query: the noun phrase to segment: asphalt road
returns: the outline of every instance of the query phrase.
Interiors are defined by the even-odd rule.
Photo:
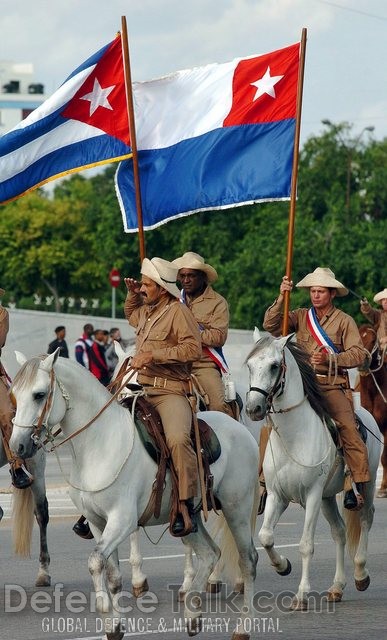
[[[276,529],[276,541],[293,565],[293,572],[287,577],[279,577],[270,566],[265,552],[259,549],[258,536],[255,541],[260,555],[256,583],[257,602],[262,602],[255,615],[251,639],[274,636],[294,640],[313,639],[382,640],[387,637],[385,608],[387,600],[386,560],[386,534],[387,500],[376,499],[375,522],[370,534],[368,567],[371,575],[371,585],[365,593],[356,592],[350,559],[346,559],[347,585],[342,603],[329,607],[321,596],[333,581],[335,551],[325,520],[320,516],[316,533],[316,545],[312,568],[312,589],[317,597],[309,612],[288,612],[287,607],[291,595],[296,590],[301,570],[298,548],[302,528],[303,510],[294,504],[289,507]],[[47,470],[48,494],[51,518],[49,529],[52,587],[38,589],[34,586],[38,565],[37,557],[38,551],[37,527],[34,527],[34,538],[31,558],[21,559],[13,556],[8,493],[1,493],[0,500],[5,512],[1,526],[0,567],[0,639],[21,640],[70,640],[81,639],[96,640],[104,637],[96,614],[90,612],[92,601],[90,594],[92,584],[87,567],[87,559],[94,542],[81,540],[70,531],[77,514],[68,497],[54,458],[50,457]],[[148,575],[150,594],[142,603],[136,603],[130,595],[130,567],[128,561],[128,543],[123,544],[120,551],[127,610],[123,615],[127,628],[125,638],[153,639],[157,634],[168,640],[188,637],[183,630],[183,611],[176,599],[176,590],[181,582],[184,561],[182,543],[166,533],[156,546],[141,532],[141,546],[144,557],[143,569]],[[203,633],[198,637],[213,640],[231,638],[235,619],[234,604],[241,602],[240,597],[233,599],[231,586],[227,585],[220,597],[211,596],[206,604]],[[9,484],[7,469],[0,470],[0,491],[6,491]],[[160,526],[146,530],[154,543],[164,531]],[[258,517],[257,530],[262,521]]]

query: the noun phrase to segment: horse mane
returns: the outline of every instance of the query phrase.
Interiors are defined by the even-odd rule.
[[[35,357],[25,362],[17,373],[10,388],[10,392],[12,392],[13,388],[17,386],[20,388],[22,388],[31,384],[35,377],[41,363],[47,356],[47,354],[43,354],[43,355]]]
[[[299,369],[302,380],[304,392],[312,408],[321,420],[331,420],[326,399],[324,394],[317,380],[314,370],[309,361],[309,355],[298,343],[289,340],[286,345],[293,356]],[[245,363],[252,357],[275,340],[273,336],[269,335],[261,338],[254,346],[250,353],[246,358]]]
[[[331,421],[331,417],[328,409],[328,405],[324,394],[319,384],[314,370],[309,361],[309,354],[297,343],[289,341],[286,346],[292,354],[299,368],[303,384],[304,392],[312,408],[319,417],[323,420]]]

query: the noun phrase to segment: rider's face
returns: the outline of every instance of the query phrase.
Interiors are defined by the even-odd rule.
[[[150,305],[154,304],[158,302],[161,296],[163,289],[155,282],[143,274],[141,282],[140,292],[146,304]]]
[[[332,301],[336,294],[336,290],[323,287],[319,287],[315,286],[310,288],[310,297],[312,305],[317,309],[323,309],[328,308],[332,305]]]
[[[183,288],[188,295],[194,295],[200,293],[204,290],[205,286],[205,274],[199,270],[181,268],[178,273],[178,278]]]

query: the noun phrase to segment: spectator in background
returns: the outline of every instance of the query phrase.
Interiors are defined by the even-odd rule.
[[[109,332],[101,329],[96,329],[94,332],[94,340],[88,354],[89,360],[89,367],[90,371],[103,385],[108,386],[110,379],[109,370],[105,355],[106,348]]]
[[[66,331],[65,326],[58,326],[55,330],[56,335],[56,339],[51,342],[48,346],[47,353],[50,354],[55,352],[58,347],[60,348],[59,356],[69,358],[68,346],[65,340]]]
[[[75,345],[75,357],[77,362],[86,368],[90,370],[89,361],[89,352],[93,343],[92,336],[94,332],[93,324],[88,323],[83,326],[83,332],[82,336],[78,339]]]

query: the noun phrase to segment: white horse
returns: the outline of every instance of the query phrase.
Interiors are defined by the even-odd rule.
[[[148,579],[142,568],[143,562],[140,546],[140,539],[139,528],[130,535],[130,546],[129,563],[131,567],[132,592],[135,597],[139,597],[149,589]],[[119,342],[114,341],[114,347],[118,360],[112,378],[113,382],[117,377],[120,385],[130,376],[131,389],[124,387],[120,394],[120,399],[136,393],[132,385],[137,385],[137,375],[130,368],[130,359],[135,351],[135,345],[130,346],[125,352]],[[190,589],[195,573],[192,547],[187,541],[184,545],[184,575],[182,584],[179,589],[178,596],[179,600],[183,601],[186,593]],[[222,582],[221,575],[223,562],[217,564],[209,578],[207,588],[209,592],[216,593],[220,591]],[[258,442],[259,438],[259,430],[263,423],[252,422],[246,414],[244,406],[239,419],[249,430]],[[244,401],[248,389],[238,378],[236,385],[237,392]],[[235,580],[234,591],[243,591],[243,585],[241,575],[234,575]],[[219,529],[219,523],[212,523],[214,531]],[[223,535],[223,528],[221,526],[219,535]]]
[[[60,424],[64,438],[69,438],[72,455],[72,464],[69,481],[71,498],[79,510],[88,518],[97,545],[89,557],[88,564],[97,597],[97,612],[105,617],[105,631],[108,640],[121,640],[124,634],[120,624],[119,600],[122,589],[122,579],[118,564],[118,546],[137,528],[138,522],[147,507],[156,473],[156,466],[142,445],[130,413],[118,403],[90,372],[70,360],[59,358],[58,351],[42,359],[34,358],[28,361],[19,353],[18,362],[25,361],[15,378],[12,389],[17,406],[11,443],[12,449],[20,455],[29,457],[35,454],[41,438],[52,435],[53,426]],[[204,416],[216,433],[222,448],[221,456],[211,467],[214,478],[214,493],[222,505],[222,510],[239,553],[239,563],[244,583],[244,605],[233,636],[234,640],[246,639],[250,637],[246,630],[251,622],[253,587],[258,556],[252,539],[252,523],[255,518],[258,458],[257,443],[244,426],[224,414],[208,411]],[[193,533],[183,539],[192,545],[198,559],[198,568],[185,602],[185,614],[189,635],[195,635],[201,629],[201,598],[197,595],[204,590],[209,576],[220,555],[220,550],[206,531],[199,516],[197,533]],[[169,519],[170,479],[168,474],[159,519],[150,518],[149,525],[165,524]],[[108,625],[115,619],[113,628]]]
[[[347,529],[339,512],[336,501],[336,494],[343,490],[344,468],[342,456],[338,454],[326,422],[327,412],[323,410],[324,400],[307,357],[297,344],[290,342],[291,336],[276,339],[270,336],[260,339],[246,360],[250,376],[250,389],[248,393],[246,409],[253,420],[266,416],[272,428],[264,459],[264,471],[268,493],[263,525],[259,533],[259,539],[269,556],[271,563],[280,575],[287,575],[291,569],[289,561],[278,553],[274,545],[274,528],[289,502],[299,503],[305,510],[304,528],[299,548],[302,559],[302,577],[291,608],[298,609],[307,609],[307,598],[310,587],[309,571],[314,548],[314,536],[320,506],[331,527],[332,536],[336,544],[336,570],[333,583],[328,590],[328,599],[340,602],[346,583],[344,569],[344,548],[347,539],[350,554],[354,562],[354,573],[356,588],[361,591],[367,589],[371,580],[366,566],[368,534],[373,522],[374,510],[373,500],[377,469],[380,457],[380,444],[376,436],[379,432],[377,425],[371,414],[362,409],[358,412],[368,431],[367,443],[371,480],[366,486],[364,506],[359,512],[344,510]]]
[[[30,555],[34,513],[39,527],[40,539],[39,568],[35,584],[37,586],[50,586],[51,580],[49,573],[50,558],[47,543],[47,527],[49,520],[48,504],[46,496],[45,476],[46,456],[42,448],[35,457],[26,460],[27,470],[33,475],[34,480],[30,487],[23,489],[13,487],[12,528],[14,550],[17,555],[25,557]],[[0,468],[8,463],[3,446],[2,440],[0,437]],[[0,521],[3,516],[3,511],[0,506]]]

